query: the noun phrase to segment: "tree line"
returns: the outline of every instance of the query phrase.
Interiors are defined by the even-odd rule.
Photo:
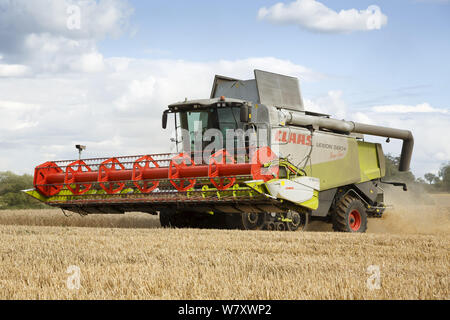
[[[30,175],[17,175],[11,172],[0,172],[0,210],[9,209],[36,209],[45,208],[45,206],[38,201],[30,197],[21,191],[31,189],[33,188],[33,177]]]
[[[34,209],[45,208],[45,205],[27,195],[21,191],[33,188],[33,177],[30,175],[18,175],[11,172],[0,172],[0,210],[9,209]],[[385,181],[400,182],[404,182],[409,184],[420,185],[430,192],[450,192],[450,162],[442,165],[438,174],[427,173],[423,178],[416,178],[411,171],[401,173],[398,169],[400,158],[388,155],[386,157],[386,174]]]
[[[426,191],[431,192],[450,192],[450,162],[442,164],[438,174],[426,173],[422,179],[422,177],[416,178],[411,171],[405,172],[400,172],[398,168],[400,160],[400,157],[395,157],[390,155],[386,155],[386,179],[397,180],[398,182],[413,183],[417,185],[420,185],[425,188]]]

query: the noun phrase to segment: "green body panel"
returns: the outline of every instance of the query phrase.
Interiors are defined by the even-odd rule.
[[[381,145],[362,141],[352,136],[321,131],[316,131],[311,136],[311,132],[302,128],[289,127],[275,128],[272,131],[272,149],[276,150],[283,155],[289,155],[289,159],[292,163],[299,164],[299,169],[304,169],[308,176],[319,178],[321,191],[329,190],[334,188],[348,185],[361,183],[381,178],[385,175],[385,167],[384,156]]]
[[[378,153],[380,149],[377,144],[359,141],[358,142],[358,149],[359,159],[361,174],[361,182],[365,182],[381,178],[383,175],[379,159],[379,153]],[[381,154],[380,157],[384,158],[384,154]]]
[[[23,191],[28,195],[44,203],[56,202],[61,203],[68,202],[73,200],[78,197],[73,195],[71,191],[67,189],[63,189],[58,195],[51,197],[46,197],[42,195],[36,190],[29,190]],[[110,198],[104,190],[90,190],[83,196],[105,196],[105,200],[106,199]],[[139,193],[141,192],[131,189],[124,189],[121,193],[115,196],[125,195],[131,193]]]
[[[305,167],[305,170],[308,176],[319,178],[321,183],[321,189],[322,191],[358,182],[361,177],[360,172],[360,168],[358,160],[358,149],[356,139],[349,139],[348,144],[348,151],[346,156],[342,159],[321,163]]]
[[[313,198],[305,202],[298,204],[309,209],[313,210],[317,210],[319,206],[319,193],[318,191],[314,191],[314,195]]]
[[[300,168],[305,170],[308,176],[314,177],[320,179],[320,187],[322,191],[359,182],[361,178],[357,140],[353,137],[320,131],[316,131],[312,136],[310,131],[303,128],[293,127],[286,127],[284,128],[275,128],[272,132],[272,148],[283,155],[289,155],[289,160]]]
[[[381,177],[385,177],[386,175],[386,161],[382,146],[381,144],[376,144],[377,150],[378,159],[381,175]]]
[[[36,190],[25,190],[23,192],[32,197],[44,203],[48,202],[49,198],[43,196]]]
[[[264,190],[260,189],[260,186],[256,184],[255,189],[244,187],[245,183],[243,184],[235,184],[231,189],[224,191],[219,191],[218,189],[206,186],[203,187],[200,194],[205,199],[213,197],[217,198],[219,200],[224,197],[228,197],[239,198],[244,196],[253,197],[265,192]],[[44,203],[50,204],[54,204],[56,203],[61,204],[75,200],[76,200],[80,197],[75,195],[67,189],[63,189],[58,195],[50,197],[45,197],[36,190],[29,190],[23,191],[28,195]],[[89,200],[89,199],[104,200],[118,199],[125,197],[131,194],[138,195],[143,194],[138,190],[129,188],[123,190],[121,193],[113,195],[108,195],[104,190],[100,189],[96,190],[96,189],[88,191],[87,193],[82,196]],[[194,190],[192,189],[186,192],[186,198],[188,199],[194,196]],[[89,196],[93,196],[90,199]]]

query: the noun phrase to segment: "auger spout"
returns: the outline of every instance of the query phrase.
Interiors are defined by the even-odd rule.
[[[348,121],[306,115],[296,112],[288,112],[286,123],[290,125],[299,126],[310,126],[319,129],[327,129],[344,133],[356,133],[403,140],[403,144],[400,161],[399,170],[402,171],[409,171],[414,145],[414,138],[411,131],[378,126],[370,125]]]

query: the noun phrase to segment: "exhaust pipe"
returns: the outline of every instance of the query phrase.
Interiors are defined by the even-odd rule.
[[[323,128],[344,133],[356,133],[403,140],[403,145],[400,159],[399,170],[400,171],[404,172],[409,170],[414,146],[414,138],[411,131],[364,124],[348,121],[324,118],[289,112],[287,115],[285,112],[286,120],[286,124],[297,126],[311,126],[315,129]]]

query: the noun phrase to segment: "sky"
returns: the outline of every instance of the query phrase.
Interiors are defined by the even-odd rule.
[[[418,178],[428,172],[437,173],[442,164],[450,161],[450,62],[450,0],[342,1],[310,0],[264,1],[219,1],[55,0],[0,0],[0,171],[13,171],[19,173],[33,173],[34,167],[46,161],[77,158],[76,143],[89,146],[83,157],[102,157],[170,152],[170,132],[161,129],[161,115],[170,103],[186,99],[209,98],[214,74],[246,79],[251,79],[255,68],[298,77],[307,109],[330,114],[335,118],[411,130],[415,136],[416,144],[411,169]],[[367,137],[370,141],[383,142],[384,152],[399,155],[401,148],[401,141],[386,144],[383,139]]]

